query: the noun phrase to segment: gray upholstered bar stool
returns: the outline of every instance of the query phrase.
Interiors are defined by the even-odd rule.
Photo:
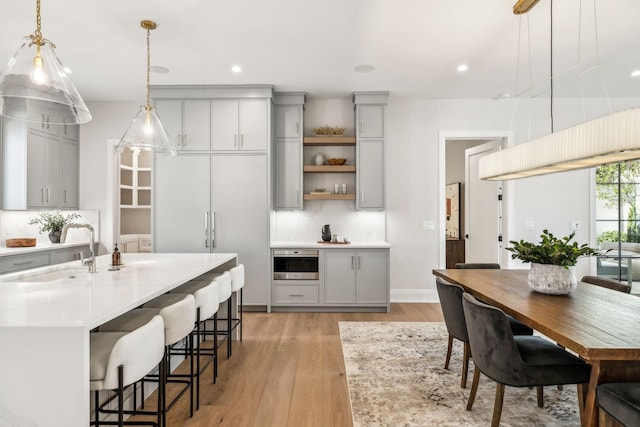
[[[124,388],[140,380],[163,361],[164,347],[164,324],[161,316],[154,315],[138,327],[128,332],[94,332],[90,334],[90,390],[94,392],[95,405],[94,420],[89,424],[98,426],[102,424],[114,424],[114,422],[100,422],[99,417],[100,412],[99,391],[104,390],[115,390],[117,394],[118,406],[118,418],[117,425],[124,426],[123,392]],[[157,422],[148,422],[149,425],[159,426],[161,422],[161,394],[158,392],[158,401]]]
[[[196,309],[195,326],[192,332],[196,339],[194,344],[196,355],[196,371],[191,373],[196,377],[196,409],[199,409],[200,393],[200,376],[211,362],[214,364],[212,376],[214,383],[217,375],[217,346],[213,345],[212,351],[202,352],[200,338],[206,336],[206,320],[213,319],[214,325],[217,318],[217,313],[219,306],[219,294],[218,283],[214,280],[209,281],[193,280],[182,285],[169,292],[180,294],[180,293],[193,295],[195,299]],[[210,357],[205,364],[201,366],[200,360],[202,353]]]
[[[189,294],[176,293],[161,295],[148,302],[141,308],[132,310],[100,326],[99,331],[129,331],[137,328],[141,324],[147,322],[149,318],[159,314],[164,322],[164,364],[166,368],[158,377],[159,391],[162,396],[161,408],[162,416],[162,425],[166,427],[166,413],[186,391],[190,389],[190,416],[193,416],[193,397],[194,392],[190,374],[186,375],[170,375],[170,351],[171,347],[189,337],[188,349],[193,349],[192,331],[196,314],[195,298]],[[171,382],[182,382],[186,385],[171,402],[168,406],[166,400],[166,385],[171,376]],[[190,363],[190,372],[193,372],[193,355],[191,352]],[[148,413],[140,410],[135,413]],[[177,378],[185,378],[183,381]]]
[[[227,314],[228,318],[226,324],[226,330],[222,331],[216,327],[216,336],[215,341],[217,346],[217,335],[223,335],[227,341],[227,358],[231,357],[232,350],[231,335],[231,321],[229,320],[231,317],[232,301],[231,297],[232,293],[232,283],[230,271],[226,271],[222,274],[212,279],[218,283],[220,305],[225,302],[227,303]]]

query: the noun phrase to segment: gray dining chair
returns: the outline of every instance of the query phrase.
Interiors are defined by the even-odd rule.
[[[448,282],[441,278],[436,277],[436,286],[448,334],[448,343],[445,364],[445,369],[448,369],[452,351],[454,337],[463,342],[463,359],[461,387],[466,388],[469,360],[471,356],[469,349],[469,340],[462,304],[462,296],[464,292],[463,288],[457,285]],[[532,335],[533,331],[511,317],[516,324],[513,324],[512,333],[518,335],[523,333],[526,335]],[[528,329],[523,330],[522,326]]]
[[[626,383],[608,383],[598,385],[596,389],[597,403],[601,411],[604,411],[600,418],[600,425],[607,425],[607,415],[626,426],[640,426],[640,383],[634,382]]]
[[[629,284],[625,283],[612,279],[596,276],[585,276],[581,278],[581,282],[590,284],[614,290],[619,291],[625,293],[631,293],[631,287]]]
[[[500,423],[505,385],[516,387],[537,387],[539,391],[542,386],[566,384],[578,384],[578,396],[583,396],[590,376],[591,368],[587,363],[542,337],[530,336],[514,336],[510,331],[509,323],[504,312],[498,308],[482,303],[469,294],[464,293],[462,300],[471,351],[475,366],[472,387],[466,410],[471,410],[477,390],[480,372],[497,382],[492,422],[491,427],[497,427]],[[538,406],[542,407],[542,401],[538,393]]]

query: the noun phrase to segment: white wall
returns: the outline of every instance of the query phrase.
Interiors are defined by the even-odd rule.
[[[350,212],[351,217],[339,225],[339,205],[321,204],[299,216],[300,222],[287,229],[277,227],[275,238],[286,240],[294,234],[315,240],[323,223],[333,223],[343,234],[366,234],[368,228],[377,235],[380,224],[384,224],[384,236],[394,246],[391,250],[391,283],[393,300],[437,300],[432,269],[444,266],[445,259],[439,259],[439,227],[445,227],[440,223],[438,132],[443,131],[513,131],[515,143],[549,133],[548,100],[540,100],[531,108],[523,101],[503,100],[437,100],[397,98],[391,94],[387,108],[386,143],[387,209],[381,221],[374,216],[371,224],[358,228],[357,211]],[[507,186],[510,221],[507,232],[510,239],[535,239],[545,227],[557,235],[568,235],[570,220],[581,220],[582,227],[575,236],[580,243],[591,242],[590,181],[588,171],[577,171],[509,182]],[[138,109],[137,103],[90,103],[89,107],[95,118],[81,129],[81,148],[80,193],[81,209],[99,209],[102,221],[101,242],[110,247],[111,213],[105,211],[108,204],[105,194],[109,178],[105,157],[107,138],[119,139]],[[350,97],[332,100],[310,99],[305,114],[305,128],[328,125],[352,128],[353,113]],[[586,115],[579,100],[557,101],[555,119],[556,130],[605,113],[607,104],[604,100],[585,100]],[[639,99],[611,99],[613,111],[640,105]],[[424,220],[435,221],[437,231],[422,231],[422,224]],[[535,221],[535,230],[524,232],[524,219]],[[587,260],[579,265],[577,276],[590,268]]]

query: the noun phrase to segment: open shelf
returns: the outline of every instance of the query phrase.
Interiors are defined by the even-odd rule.
[[[313,165],[304,165],[303,171],[307,173],[352,173],[357,171],[355,165],[342,165],[338,166],[328,165],[323,165],[319,166]]]
[[[303,145],[321,145],[328,146],[332,145],[336,146],[341,145],[355,145],[356,141],[355,136],[311,136],[303,138]]]
[[[356,197],[355,194],[337,194],[329,193],[327,194],[304,194],[304,200],[355,200]]]

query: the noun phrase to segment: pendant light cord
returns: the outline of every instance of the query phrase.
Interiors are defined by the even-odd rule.
[[[146,79],[146,106],[147,110],[151,110],[150,97],[150,30],[151,29],[147,28],[147,36],[146,40],[147,46],[147,58]]]
[[[555,132],[554,131],[554,117],[553,113],[554,107],[553,101],[554,89],[553,58],[553,0],[550,0],[550,115],[551,133]]]

